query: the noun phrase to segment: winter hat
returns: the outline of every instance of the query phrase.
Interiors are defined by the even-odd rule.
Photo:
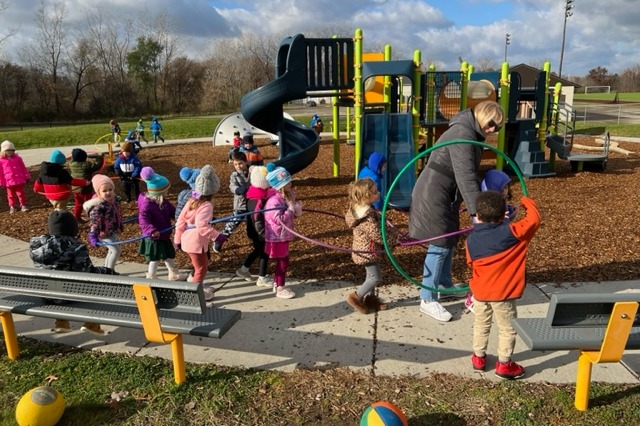
[[[485,175],[481,184],[481,190],[484,191],[491,190],[495,191],[500,192],[511,182],[510,178],[507,174],[502,171],[495,169],[490,169]]]
[[[102,174],[96,174],[91,180],[92,185],[95,192],[98,193],[100,187],[104,185],[110,185],[114,187],[115,188],[113,181],[107,176]]]
[[[211,165],[205,165],[201,170],[199,174],[196,179],[195,183],[194,192],[201,196],[207,196],[212,195],[218,192],[220,188],[220,181],[214,169]]]
[[[266,180],[269,182],[270,186],[277,190],[281,189],[286,185],[291,182],[291,176],[285,168],[277,166],[273,163],[269,163],[266,167],[269,172],[266,176]]]
[[[71,151],[72,160],[78,162],[83,162],[87,160],[87,154],[85,150],[78,148],[76,148]]]
[[[135,136],[135,131],[131,129],[129,130],[128,131],[126,139],[127,137],[127,139],[131,139],[132,136]]]
[[[185,166],[180,170],[179,175],[182,180],[189,185],[192,190],[194,189],[197,176],[200,174],[200,169],[196,168],[192,169]]]
[[[145,182],[147,186],[147,191],[149,195],[156,196],[164,195],[166,193],[170,186],[168,179],[161,175],[154,172],[154,171],[151,167],[147,166],[142,168],[140,175]]]
[[[131,143],[129,142],[124,142],[121,147],[121,151],[124,152],[128,152],[132,153],[133,151],[133,147]]]
[[[250,169],[250,184],[255,187],[263,189],[269,189],[270,185],[266,178],[268,172],[266,167],[262,166],[252,166]]]
[[[245,134],[243,137],[242,142],[243,146],[245,144],[249,144],[253,145],[254,144],[254,140],[252,135],[250,134]]]
[[[56,149],[51,153],[50,160],[50,162],[62,165],[66,162],[66,157],[60,150]]]
[[[50,235],[57,236],[62,235],[76,238],[78,234],[78,223],[75,217],[70,212],[61,210],[56,210],[50,214],[48,220],[48,232]]]
[[[6,151],[11,150],[15,151],[15,146],[11,141],[7,140],[5,140],[1,145],[1,152],[5,152]]]
[[[233,136],[240,136],[240,132],[239,130],[235,130],[233,134],[235,135]]]
[[[386,163],[386,159],[384,155],[376,151],[374,151],[370,156],[368,160],[368,167],[373,171],[378,174],[381,174],[381,170],[383,165]]]

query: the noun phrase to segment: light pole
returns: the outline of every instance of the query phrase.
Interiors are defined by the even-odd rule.
[[[507,50],[509,44],[510,46],[511,39],[511,35],[510,33],[506,33],[505,36],[505,41],[504,58],[504,62],[507,62]]]
[[[575,8],[573,4],[575,0],[566,0],[565,4],[564,13],[564,20],[562,40],[560,59],[559,67],[558,78],[561,78],[564,53],[565,45],[566,29],[567,23],[567,19],[573,15],[572,9]]]

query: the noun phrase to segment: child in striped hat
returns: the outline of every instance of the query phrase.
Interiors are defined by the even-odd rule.
[[[139,217],[138,221],[142,234],[147,237],[141,240],[138,253],[143,255],[148,263],[148,271],[145,278],[157,279],[158,262],[163,261],[168,270],[168,279],[172,281],[183,281],[187,279],[187,274],[181,274],[175,263],[175,249],[170,238],[172,228],[171,223],[175,215],[175,207],[165,198],[170,185],[167,178],[157,173],[150,167],[143,167],[140,175],[147,187],[147,191],[139,195],[138,200]]]

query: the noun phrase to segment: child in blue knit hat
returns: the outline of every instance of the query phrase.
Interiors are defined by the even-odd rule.
[[[278,298],[290,299],[295,297],[295,293],[290,289],[284,287],[289,260],[289,243],[295,238],[291,231],[294,227],[294,218],[302,215],[302,207],[300,202],[296,200],[295,193],[292,189],[291,176],[285,168],[276,166],[271,162],[267,166],[268,171],[266,178],[272,188],[276,190],[267,200],[264,213],[265,223],[265,251],[271,258],[276,260],[273,291]]]
[[[191,197],[195,186],[196,179],[200,173],[200,169],[196,168],[192,169],[185,166],[180,170],[179,175],[182,180],[189,185],[189,188],[182,190],[178,195],[175,216],[176,221],[182,210]]]
[[[84,179],[73,178],[70,174],[64,167],[66,161],[66,157],[60,150],[56,149],[50,154],[50,162],[41,162],[39,174],[34,184],[34,192],[42,194],[47,198],[53,206],[55,210],[66,210],[68,201],[72,193],[72,185],[78,187],[83,187],[91,183]]]
[[[175,208],[165,197],[170,186],[168,179],[157,173],[150,167],[142,167],[141,177],[147,186],[147,191],[140,194],[138,198],[138,207],[139,211],[138,222],[142,234],[147,237],[141,240],[138,252],[144,256],[148,263],[148,271],[145,278],[157,279],[158,262],[163,261],[169,272],[167,277],[171,281],[183,281],[187,279],[187,274],[181,274],[175,264],[175,249],[170,237],[172,228],[171,224],[175,214]]]

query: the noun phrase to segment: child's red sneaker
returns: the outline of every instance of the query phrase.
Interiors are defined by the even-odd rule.
[[[524,367],[510,360],[506,364],[499,361],[496,362],[495,375],[502,378],[507,379],[516,379],[524,376],[525,372]]]
[[[482,357],[476,356],[474,352],[471,357],[473,368],[475,370],[483,371],[485,370],[486,362],[486,355]]]

